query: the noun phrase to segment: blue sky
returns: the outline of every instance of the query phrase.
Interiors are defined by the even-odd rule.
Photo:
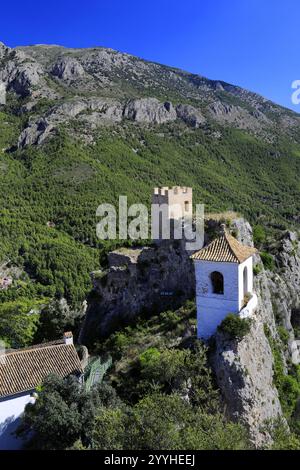
[[[46,2],[34,0],[15,0],[1,5],[0,30],[0,39],[9,46],[24,45],[39,43],[56,44],[75,47],[106,46],[151,60],[174,66],[215,79],[219,79],[236,84],[257,92],[285,106],[300,112],[300,106],[291,105],[291,82],[300,78],[300,2],[296,0],[219,0],[210,1],[198,0],[62,0],[53,0]]]

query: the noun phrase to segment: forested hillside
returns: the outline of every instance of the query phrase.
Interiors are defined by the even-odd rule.
[[[128,195],[128,203],[141,202],[149,204],[153,186],[186,185],[194,187],[194,202],[205,203],[206,211],[236,210],[256,224],[265,225],[268,231],[299,224],[300,196],[300,122],[298,116],[254,94],[223,82],[216,82],[175,69],[102,48],[80,50],[41,46],[12,49],[0,45],[0,77],[8,89],[6,105],[0,105],[0,199],[0,264],[5,264],[4,273],[16,265],[20,270],[10,289],[0,292],[1,316],[0,336],[13,346],[28,344],[33,341],[39,318],[32,316],[24,337],[12,329],[2,327],[11,312],[19,312],[21,326],[28,307],[40,311],[35,302],[45,306],[54,298],[65,298],[72,307],[84,300],[91,287],[90,273],[105,261],[105,251],[115,245],[101,242],[96,236],[96,209],[102,202],[118,202],[118,195]]]

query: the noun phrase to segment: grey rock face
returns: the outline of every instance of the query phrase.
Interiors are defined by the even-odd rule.
[[[244,219],[243,217],[235,219],[232,222],[231,228],[234,229],[237,235],[237,239],[242,243],[249,246],[253,247],[254,246],[253,239],[253,235],[252,228],[249,222]]]
[[[187,251],[180,244],[165,243],[154,248],[146,247],[142,248],[117,250],[109,254],[109,270],[105,273],[94,273],[92,277],[94,286],[93,299],[89,302],[84,329],[81,335],[83,342],[90,342],[97,337],[106,336],[115,326],[132,320],[143,311],[163,311],[180,304],[185,300],[193,296],[195,283],[193,266]]]
[[[216,336],[216,350],[213,359],[213,363],[218,383],[225,399],[227,411],[231,418],[245,424],[249,431],[255,446],[259,447],[270,442],[270,436],[262,432],[261,427],[269,420],[282,416],[282,412],[277,391],[273,384],[273,358],[269,343],[265,336],[263,326],[258,312],[253,319],[250,333],[239,342],[229,340],[219,331]]]
[[[6,54],[9,50],[10,49],[6,46],[5,45],[4,43],[0,42],[0,59],[2,59]]]
[[[270,290],[274,314],[278,321],[282,323],[289,333],[289,354],[293,356],[294,362],[300,363],[300,348],[295,345],[294,341],[300,339],[295,332],[293,327],[293,323],[297,324],[300,319],[300,244],[297,234],[289,231],[283,235],[275,257],[279,270],[275,273],[266,272],[269,290]]]
[[[273,126],[270,120],[260,111],[256,109],[250,112],[245,108],[237,105],[228,104],[219,100],[214,102],[207,107],[208,112],[212,118],[222,124],[230,125],[237,128],[244,129],[262,137],[267,140],[271,138],[265,130],[265,127]]]
[[[0,64],[0,80],[6,83],[7,89],[11,89],[21,96],[26,96],[33,93],[33,88],[39,84],[44,73],[41,65],[29,58],[21,51],[17,51],[1,46],[0,51],[0,57],[5,58],[4,62]]]
[[[189,125],[195,128],[199,128],[201,124],[205,123],[206,119],[205,118],[199,110],[190,105],[187,105],[181,104],[176,107],[176,110],[177,116]]]
[[[35,121],[30,123],[23,131],[19,137],[18,142],[18,147],[21,148],[31,145],[38,145],[44,142],[49,136],[54,134],[60,124],[67,123],[72,119],[88,122],[91,126],[97,126],[106,123],[110,123],[117,122],[122,120],[123,107],[120,103],[114,100],[106,99],[93,98],[89,99],[80,99],[69,101],[54,107],[43,117],[39,118]]]
[[[86,74],[82,66],[75,58],[69,57],[62,57],[54,64],[51,70],[51,74],[63,80],[68,81],[72,81],[82,77]]]
[[[231,114],[235,109],[236,108],[232,105],[220,102],[221,101],[216,101],[216,102],[210,105],[209,108],[215,115],[219,116]]]
[[[17,93],[23,96],[29,94],[32,87],[37,86],[43,73],[42,69],[40,68],[38,64],[24,64],[16,70],[16,74],[10,78],[11,82],[10,85],[14,90]]]
[[[215,89],[219,91],[224,91],[224,88],[221,82],[217,81],[215,84]]]
[[[144,123],[160,124],[162,123],[176,120],[177,117],[176,112],[173,106],[170,102],[161,103],[155,98],[143,98],[136,100],[132,100],[125,106],[124,113],[124,117],[133,120],[137,122]]]
[[[23,130],[18,139],[18,148],[23,148],[30,145],[39,145],[43,143],[51,133],[54,133],[55,127],[44,118],[40,118],[37,122],[31,123],[27,128]]]
[[[297,331],[295,336],[293,324],[297,325],[300,320],[300,247],[297,233],[286,232],[280,241],[276,251],[275,258],[278,268],[275,273],[264,269],[254,278],[255,286],[255,290],[258,296],[260,316],[262,322],[268,325],[273,337],[280,341],[276,327],[276,322],[285,327],[289,334],[288,349],[282,356],[284,364],[288,359],[292,359],[294,363],[300,363],[300,349],[294,340],[299,340]],[[261,263],[259,256],[257,261]]]
[[[112,123],[118,122],[122,121],[123,113],[123,105],[119,102],[115,100],[111,99],[106,99],[97,98],[88,100],[88,114],[83,114],[82,119],[90,123],[95,126]]]
[[[175,120],[177,117],[176,112],[171,103],[163,103],[153,98],[131,101],[125,105],[116,100],[108,98],[83,98],[71,100],[50,109],[42,118],[38,118],[35,122],[31,122],[28,126],[21,134],[18,140],[18,147],[22,148],[29,145],[39,145],[45,141],[61,123],[67,123],[72,119],[88,123],[91,128],[94,129],[102,125],[109,125],[117,122],[121,122],[124,118],[132,119],[139,123],[148,124],[158,124]]]
[[[0,81],[0,105],[5,105],[6,103],[6,87],[5,83]]]

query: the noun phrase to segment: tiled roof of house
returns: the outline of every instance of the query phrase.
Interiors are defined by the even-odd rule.
[[[251,256],[257,252],[255,248],[244,245],[237,240],[231,235],[225,232],[222,236],[216,239],[208,245],[192,255],[192,259],[196,260],[200,260],[220,262],[242,263]]]
[[[34,346],[29,348],[6,351],[6,353],[0,356],[0,397],[4,397],[31,390],[37,387],[48,374],[53,373],[61,377],[65,377],[71,374],[82,374],[83,371],[79,357],[73,344],[66,344],[63,342],[53,342]]]

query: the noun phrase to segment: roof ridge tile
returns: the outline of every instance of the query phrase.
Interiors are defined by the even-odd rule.
[[[195,260],[199,260],[221,262],[226,262],[241,263],[257,252],[255,248],[245,245],[240,242],[230,234],[224,230],[224,233],[219,237],[215,239],[210,243],[197,252],[190,257]]]

